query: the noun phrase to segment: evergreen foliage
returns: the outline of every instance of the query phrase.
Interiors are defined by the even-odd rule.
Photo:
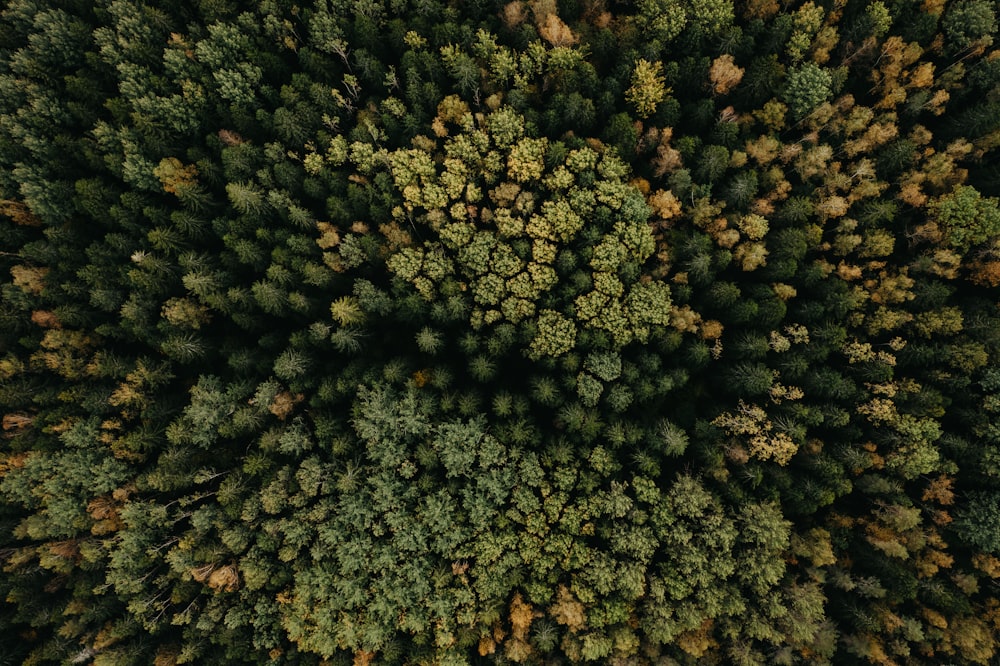
[[[1000,657],[1000,197],[1000,75],[996,3],[985,0],[878,1],[586,0],[358,0],[165,2],[4,0],[0,19],[0,664],[562,664],[995,664]]]

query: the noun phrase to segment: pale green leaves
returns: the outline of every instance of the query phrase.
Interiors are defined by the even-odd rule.
[[[960,186],[951,193],[942,197],[931,207],[936,214],[936,221],[943,230],[948,243],[961,251],[966,251],[972,246],[985,243],[1000,236],[1000,211],[996,197],[984,198],[973,186]]]
[[[671,307],[669,287],[658,281],[637,279],[656,246],[647,220],[651,212],[640,192],[627,181],[631,170],[613,152],[601,153],[586,144],[567,152],[561,163],[547,164],[555,147],[545,138],[524,137],[524,119],[507,106],[481,119],[481,129],[466,126],[461,133],[448,136],[442,152],[432,143],[388,154],[386,161],[407,213],[431,228],[438,236],[417,246],[402,247],[386,260],[392,274],[413,286],[425,299],[434,301],[444,290],[472,300],[470,322],[475,329],[504,322],[529,326],[528,357],[559,356],[573,349],[579,324],[607,331],[615,347],[647,339],[652,326],[666,325]],[[577,280],[566,285],[568,275],[557,270],[557,259],[562,251],[590,253],[591,282]],[[589,251],[581,238],[586,224],[599,211],[604,219],[602,233],[588,242],[596,244]],[[547,307],[538,312],[543,298]],[[561,303],[551,297],[559,292]]]
[[[544,171],[544,162],[547,140],[543,138],[536,139],[528,138],[523,138],[512,147],[507,160],[508,174],[517,182],[522,183],[539,179]]]
[[[637,115],[641,118],[646,118],[655,113],[657,107],[666,97],[669,91],[665,84],[662,63],[658,61],[652,63],[641,58],[636,64],[631,81],[631,86],[626,92],[626,100],[635,107]]]
[[[538,331],[529,348],[529,357],[536,359],[546,356],[558,357],[574,348],[576,337],[576,328],[574,323],[559,313],[552,310],[543,310],[538,318]]]
[[[524,122],[522,117],[510,107],[503,107],[490,115],[488,120],[487,127],[493,142],[501,149],[512,145],[522,137],[524,132]]]
[[[792,112],[796,118],[801,118],[811,113],[814,109],[831,96],[833,79],[831,73],[812,62],[808,62],[789,71],[785,89],[783,97],[790,107]]]

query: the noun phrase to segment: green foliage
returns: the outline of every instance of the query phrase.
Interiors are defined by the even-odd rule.
[[[984,0],[960,0],[949,7],[942,21],[943,30],[948,39],[949,50],[953,52],[960,52],[974,46],[989,46],[993,41],[993,36],[996,32],[997,26],[996,10],[995,5]]]
[[[651,39],[663,44],[667,44],[676,38],[684,28],[688,21],[688,13],[684,3],[673,0],[642,0],[638,3],[639,15],[638,25]]]
[[[443,147],[445,170],[435,167],[434,154],[412,149],[393,152],[389,157],[394,183],[409,210],[436,232],[438,240],[426,240],[420,248],[405,247],[388,258],[387,267],[398,277],[410,283],[425,299],[434,300],[440,290],[457,288],[472,294],[470,324],[476,329],[505,321],[535,330],[527,354],[532,358],[561,355],[573,347],[578,324],[553,308],[539,310],[536,304],[562,292],[559,272],[551,265],[562,248],[573,249],[582,243],[583,220],[596,209],[621,215],[593,250],[594,288],[575,297],[576,322],[611,333],[616,347],[647,338],[652,327],[669,323],[670,289],[662,281],[634,282],[628,292],[618,276],[626,265],[641,266],[654,251],[654,242],[645,221],[650,212],[639,193],[622,181],[628,168],[612,154],[599,155],[587,147],[565,153],[564,163],[551,168],[545,165],[546,140],[516,136],[508,127],[517,120],[506,107],[488,116],[486,127],[500,131],[499,141],[477,129],[448,139]],[[483,216],[496,230],[477,230],[470,207],[485,191],[499,207]],[[494,164],[499,172],[484,172],[475,180],[479,164]],[[532,191],[525,186],[540,179],[542,186]],[[582,189],[584,179],[592,182],[592,189]],[[530,248],[530,256],[518,247]]]
[[[665,86],[665,80],[662,75],[663,67],[661,62],[651,63],[641,58],[637,63],[632,74],[631,86],[626,92],[626,99],[634,106],[639,117],[645,118],[653,114],[658,106],[665,98],[669,91]]]
[[[125,664],[810,663],[994,663],[998,657],[1000,415],[1000,215],[998,211],[996,5],[985,0],[840,3],[706,0],[452,2],[364,0],[348,2],[52,3],[12,0],[0,10],[0,629],[0,662]]]
[[[962,540],[967,544],[978,550],[988,553],[996,553],[1000,552],[1000,500],[994,492],[979,491],[969,494],[954,523],[954,528]]]
[[[1000,237],[1000,211],[996,197],[985,198],[972,186],[960,186],[953,192],[941,198],[933,207],[937,222],[941,226],[948,244],[962,252],[968,251],[972,246],[982,244]]]
[[[801,118],[809,114],[821,103],[827,100],[832,93],[831,88],[833,79],[830,73],[812,62],[808,62],[801,66],[789,70],[783,94],[784,101],[788,103],[793,115],[797,118]]]
[[[532,340],[529,352],[530,356],[537,359],[547,356],[556,357],[563,355],[574,347],[576,332],[576,328],[573,322],[553,310],[543,310],[539,316],[537,324],[537,332]]]
[[[699,27],[708,37],[717,37],[732,24],[734,17],[734,4],[726,0],[690,0],[690,17],[693,23]]]

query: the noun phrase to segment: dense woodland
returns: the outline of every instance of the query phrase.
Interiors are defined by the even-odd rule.
[[[540,664],[998,664],[1000,644],[1000,54],[995,0],[513,0],[190,0],[5,0],[0,24],[0,664]]]

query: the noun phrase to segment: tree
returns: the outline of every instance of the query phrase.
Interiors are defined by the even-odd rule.
[[[723,429],[731,436],[740,436],[747,437],[749,455],[762,460],[774,459],[779,465],[787,465],[798,449],[797,445],[786,432],[775,430],[774,425],[764,410],[755,404],[745,404],[741,399],[737,413],[725,412],[712,421],[713,425]]]
[[[688,476],[678,476],[660,502],[655,505],[651,513],[651,524],[660,542],[665,558],[651,578],[639,618],[640,626],[648,639],[660,644],[671,643],[683,632],[698,628],[706,620],[739,612],[742,602],[725,582],[735,572],[737,564],[732,556],[708,557],[709,552],[731,553],[737,539],[737,528],[732,518],[724,513],[714,497],[696,480]],[[684,528],[694,520],[700,521],[701,527],[692,531],[689,538]]]
[[[811,62],[789,70],[783,93],[783,98],[796,118],[800,119],[806,116],[832,95],[832,76],[828,71]]]
[[[666,87],[663,75],[663,64],[658,61],[652,63],[643,59],[639,59],[634,68],[631,80],[631,85],[626,92],[626,100],[633,104],[640,118],[645,118],[655,113],[657,107],[666,97],[670,90]]]
[[[724,54],[714,60],[709,71],[709,76],[713,87],[713,91],[717,94],[723,95],[727,93],[741,81],[746,69],[737,66],[732,55],[728,54]]]
[[[665,45],[672,41],[680,35],[688,21],[688,12],[683,3],[676,0],[642,0],[638,3],[639,13],[638,27],[652,38]]]
[[[1000,553],[1000,531],[997,527],[1000,523],[998,519],[1000,515],[1000,502],[994,493],[984,491],[970,492],[967,499],[957,513],[953,527],[962,540],[967,544],[985,553],[994,554]]]
[[[993,4],[984,0],[960,0],[949,7],[942,20],[942,27],[948,39],[948,48],[954,55],[970,49],[982,49],[992,44],[997,27],[995,8]]]
[[[944,234],[944,238],[947,243],[961,252],[967,252],[972,246],[982,244],[1000,235],[1000,209],[996,198],[983,198],[976,188],[969,186],[960,186],[950,193],[940,198],[929,207],[936,215],[936,220]]]
[[[690,0],[690,19],[709,38],[717,37],[732,24],[734,17],[734,3],[717,0]]]

